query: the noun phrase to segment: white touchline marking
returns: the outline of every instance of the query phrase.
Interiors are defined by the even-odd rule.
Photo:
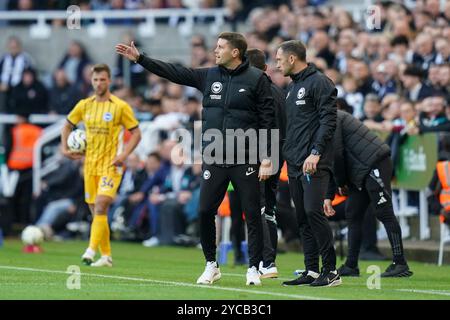
[[[425,290],[407,289],[396,289],[396,291],[406,292],[415,293],[422,293],[426,294],[439,295],[450,296],[450,291],[446,291],[430,290]]]
[[[234,273],[223,273],[223,271],[221,274],[226,276],[239,277],[245,278],[244,277],[246,276],[245,273],[240,274]],[[272,279],[275,280],[287,280],[285,281],[291,280],[296,276],[294,275],[293,274],[293,278],[289,278],[279,277]],[[270,279],[262,279],[265,280],[272,280]]]
[[[86,276],[102,278],[124,280],[142,282],[156,283],[160,284],[189,287],[208,289],[227,291],[247,293],[254,294],[276,296],[290,298],[310,300],[332,300],[328,298],[315,297],[303,295],[298,295],[281,293],[265,291],[260,291],[245,289],[226,287],[200,285],[190,283],[169,281],[148,279],[144,278],[129,277],[108,275],[95,274],[89,273],[80,273],[80,276]],[[0,264],[0,269],[23,271],[36,272],[47,273],[62,274],[71,275],[65,271],[41,269],[29,268],[13,266],[1,266]]]

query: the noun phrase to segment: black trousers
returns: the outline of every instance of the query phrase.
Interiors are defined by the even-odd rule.
[[[328,186],[330,176],[329,172],[322,170],[318,170],[315,174],[311,176],[309,183],[304,175],[297,178],[289,178],[289,184],[291,196],[295,206],[305,257],[305,266],[307,270],[313,271],[319,273],[319,253],[322,258],[323,268],[327,271],[332,271],[336,269],[336,255],[333,243],[333,236],[331,228],[323,211],[323,204]]]
[[[377,164],[366,178],[363,186],[360,190],[353,186],[349,186],[349,197],[346,203],[346,217],[348,224],[348,240],[349,250],[346,265],[353,268],[357,266],[362,239],[363,219],[368,207],[371,206],[376,218],[385,226],[392,250],[395,263],[405,264],[403,249],[401,230],[400,226],[394,214],[392,203],[391,177],[392,173],[392,162],[390,158],[386,158]]]
[[[226,192],[229,182],[231,181],[241,201],[243,211],[245,211],[248,234],[248,241],[249,265],[258,268],[259,263],[262,259],[263,237],[262,223],[260,206],[259,177],[258,179],[259,165],[238,165],[230,167],[222,167],[211,165],[203,165],[203,178],[200,191],[200,202],[199,207],[201,244],[206,261],[216,261],[216,239],[215,216]]]
[[[277,216],[277,194],[280,174],[281,172],[281,166],[275,175],[271,176],[265,181],[260,184],[261,200],[261,206],[263,214],[262,216],[263,226],[263,237],[264,241],[263,254],[263,262],[264,266],[268,266],[270,263],[275,262],[276,258],[278,239],[276,214]]]
[[[236,191],[229,191],[229,197],[231,216],[231,231],[230,229],[232,243],[233,247],[234,257],[235,263],[239,263],[242,262],[244,257],[241,250],[241,245],[245,238],[245,223],[243,217],[243,212],[244,214],[239,196]]]

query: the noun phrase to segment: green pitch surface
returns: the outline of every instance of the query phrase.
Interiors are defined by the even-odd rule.
[[[245,285],[246,267],[221,266],[222,279],[212,286],[203,286],[194,284],[204,268],[202,251],[194,248],[178,248],[172,247],[144,248],[140,244],[120,243],[113,243],[114,268],[94,268],[81,265],[80,257],[87,245],[83,242],[45,243],[43,247],[45,252],[41,254],[26,254],[21,252],[21,242],[8,240],[0,250],[0,299],[157,299],[184,300],[199,299],[203,300],[278,299],[389,299],[450,299],[450,266],[441,267],[419,263],[409,263],[415,275],[411,278],[381,279],[380,289],[368,289],[367,282],[375,285],[377,281],[370,281],[371,274],[365,272],[369,265],[378,265],[383,272],[389,263],[385,261],[381,262],[361,263],[362,276],[358,278],[344,278],[341,286],[332,288],[286,287],[281,286],[281,281],[293,278],[293,271],[303,265],[301,255],[292,253],[279,255],[277,262],[281,278],[263,280],[263,285],[259,287]],[[70,266],[79,266],[81,274],[79,279],[80,289],[67,289],[78,285],[76,278],[66,272]]]

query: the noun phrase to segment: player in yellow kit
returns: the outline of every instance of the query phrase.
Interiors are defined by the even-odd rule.
[[[92,85],[95,92],[94,96],[80,101],[69,114],[61,135],[62,153],[67,157],[74,160],[79,159],[85,156],[84,169],[85,200],[88,204],[93,216],[89,246],[81,258],[85,264],[98,267],[105,266],[112,266],[110,239],[110,232],[107,217],[109,207],[114,199],[122,177],[122,167],[126,159],[132,152],[138,144],[141,138],[141,133],[131,107],[125,102],[110,93],[111,75],[109,67],[104,64],[94,65],[92,72]],[[70,151],[67,144],[67,139],[70,133],[81,120],[85,124],[87,144],[85,155],[75,153]],[[124,129],[131,131],[131,137],[125,148],[123,142]],[[98,248],[102,258],[93,263]]]

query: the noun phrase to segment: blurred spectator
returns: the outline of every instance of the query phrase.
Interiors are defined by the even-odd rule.
[[[369,66],[361,59],[355,59],[353,63],[352,67],[349,71],[350,73],[357,83],[358,87],[357,91],[364,95],[364,96],[372,92],[372,86],[373,80],[370,73]]]
[[[392,52],[391,57],[391,58],[398,63],[403,63],[412,59],[412,53],[409,49],[409,38],[403,35],[402,35],[394,37],[391,41]]]
[[[67,52],[59,64],[58,68],[64,70],[70,83],[80,85],[83,83],[83,75],[85,67],[90,63],[90,60],[85,49],[81,43],[76,41],[72,41]]]
[[[440,8],[440,0],[426,0],[425,3],[425,7],[428,13],[431,15],[432,19],[436,19],[441,15]]]
[[[445,108],[447,104],[444,95],[435,94],[434,96],[431,96],[423,100],[421,112],[419,116],[420,121],[419,126],[420,133],[433,132],[446,131],[450,131],[450,121],[447,117]]]
[[[326,32],[322,30],[318,30],[320,31],[315,32],[311,39],[310,44],[310,45],[316,52],[316,57],[318,57],[323,58],[326,62],[328,67],[329,67],[333,66],[335,61],[335,57],[334,53],[330,50],[330,40]]]
[[[132,62],[127,59],[125,61],[121,55],[117,55],[116,66],[113,71],[114,81],[114,85],[117,87],[121,87],[125,85],[134,89],[138,89],[141,87],[146,85],[146,81],[147,73],[144,68],[140,65]],[[123,41],[128,44],[134,41],[135,46],[139,48],[140,44],[134,37],[132,34],[126,34]],[[129,78],[127,79],[124,78],[126,74],[125,71],[129,72]]]
[[[343,82],[342,82],[344,93],[343,97],[346,101],[353,109],[353,116],[360,119],[364,116],[363,110],[363,106],[364,98],[363,94],[357,91],[358,87],[356,80],[351,75],[347,75],[343,77]]]
[[[439,65],[433,64],[432,64],[429,69],[428,76],[428,80],[427,78],[426,84],[430,86],[431,87],[433,91],[439,91],[441,90],[440,83],[440,70]]]
[[[439,84],[441,88],[441,91],[447,94],[448,95],[450,91],[450,63],[448,63],[439,67]]]
[[[371,85],[372,89],[372,92],[375,92],[378,96],[380,100],[386,95],[392,93],[396,93],[397,87],[395,82],[390,75],[388,71],[387,64],[383,62],[378,61],[372,63],[371,66],[374,81],[373,81]]]
[[[412,59],[412,63],[426,71],[428,71],[431,64],[436,62],[436,58],[437,56],[434,47],[433,42],[433,38],[428,35],[429,34],[421,33],[415,38],[415,48]]]
[[[152,237],[156,237],[158,230],[157,231],[159,215],[158,208],[150,201],[150,197],[153,192],[159,192],[170,170],[171,162],[171,153],[176,143],[175,141],[167,140],[162,143],[161,148],[159,153],[153,153],[149,155],[146,165],[147,178],[142,185],[138,193],[136,193],[136,200],[142,199],[131,214],[129,221],[129,226],[136,226],[139,218],[143,213],[147,212],[150,225],[150,238],[143,242],[144,247],[148,242],[152,243],[156,240]]]
[[[338,46],[339,50],[336,56],[335,65],[338,71],[344,74],[347,72],[347,65],[348,61],[352,56],[353,49],[355,48],[355,39],[351,36],[349,37],[345,36],[345,37],[341,35],[339,38],[338,42]]]
[[[36,77],[36,72],[32,69],[26,69],[23,73],[22,80],[18,85],[12,88],[8,104],[8,112],[14,114],[42,114],[48,112],[48,91],[40,81]]]
[[[446,219],[447,223],[450,216],[448,208],[448,203],[446,200],[447,190],[443,186],[448,185],[445,171],[448,170],[448,161],[450,161],[450,135],[447,131],[446,133],[442,134],[439,140],[440,144],[442,147],[438,155],[438,162],[437,167],[434,171],[433,176],[429,184],[427,192],[428,194],[427,200],[428,202],[429,213],[435,215],[442,214]],[[438,175],[438,170],[443,170],[441,171]]]
[[[22,80],[24,70],[33,66],[33,62],[31,56],[27,53],[23,51],[20,39],[16,37],[10,37],[7,42],[7,47],[8,53],[3,56],[0,61],[0,113],[5,111],[9,93],[11,88],[18,85]]]
[[[77,212],[77,207],[81,205],[84,200],[83,183],[81,166],[78,162],[74,162],[62,157],[58,170],[46,176],[42,183],[42,188],[49,198],[47,198],[48,201],[35,224],[41,228],[44,232],[46,239],[52,239],[56,232],[62,230],[68,222],[74,219]]]
[[[201,170],[197,170],[196,175],[193,171],[193,169],[185,164],[186,160],[183,155],[181,146],[175,146],[174,152],[180,152],[178,158],[172,156],[172,162],[170,169],[162,186],[159,190],[153,191],[149,198],[154,211],[158,212],[158,230],[156,235],[143,243],[145,246],[150,247],[162,244],[167,245],[176,244],[179,236],[185,233],[188,220],[196,222],[197,213],[191,211],[188,219],[187,212],[185,211],[186,207],[193,198],[194,193],[198,190],[202,177]],[[195,199],[197,203],[199,198]]]
[[[435,40],[435,46],[437,53],[437,55],[435,61],[436,64],[442,64],[449,63],[450,61],[450,48],[449,39],[446,39],[442,37],[439,38]]]
[[[8,6],[8,10],[24,11],[28,11],[32,10],[37,9],[35,5],[33,0],[10,0]],[[20,26],[29,25],[36,22],[32,20],[13,20],[8,23],[12,25]]]
[[[225,21],[231,24],[231,31],[236,32],[237,32],[238,24],[242,22],[245,22],[246,18],[245,12],[243,10],[243,5],[241,0],[225,0],[224,2],[224,6],[227,11],[227,15],[225,19]]]
[[[205,37],[201,35],[194,35],[191,39],[191,68],[207,67],[209,64],[208,53],[208,49],[206,43]]]
[[[67,115],[73,108],[76,104],[82,97],[80,90],[74,85],[69,82],[65,73],[64,69],[57,69],[54,74],[54,81],[53,86],[50,91],[50,99],[49,108],[50,112],[62,115]]]
[[[127,4],[133,6],[137,4],[132,2],[134,2],[135,1],[117,0],[110,0],[109,3],[108,10],[122,10],[131,9],[128,7],[127,9]],[[136,22],[131,18],[107,18],[109,19],[104,19],[104,23],[106,24],[113,25],[131,25]]]
[[[136,205],[140,203],[143,199],[143,195],[138,192],[149,175],[154,174],[153,167],[154,167],[153,163],[154,155],[149,155],[146,161],[145,169],[143,169],[139,158],[137,154],[133,153],[127,158],[125,171],[120,185],[118,191],[116,199],[114,201],[108,214],[111,226],[111,230],[114,232],[126,230],[127,225],[125,224]],[[159,161],[158,163],[159,156],[156,156],[156,160],[159,168]]]
[[[364,115],[361,119],[367,127],[372,130],[380,130],[382,123],[384,119],[381,114],[382,108],[381,104],[377,96],[372,94],[366,95],[364,106]]]
[[[403,73],[401,80],[402,84],[405,89],[404,96],[409,100],[414,102],[422,100],[427,97],[431,95],[433,90],[422,80],[424,75],[422,70],[415,66],[408,66]]]

